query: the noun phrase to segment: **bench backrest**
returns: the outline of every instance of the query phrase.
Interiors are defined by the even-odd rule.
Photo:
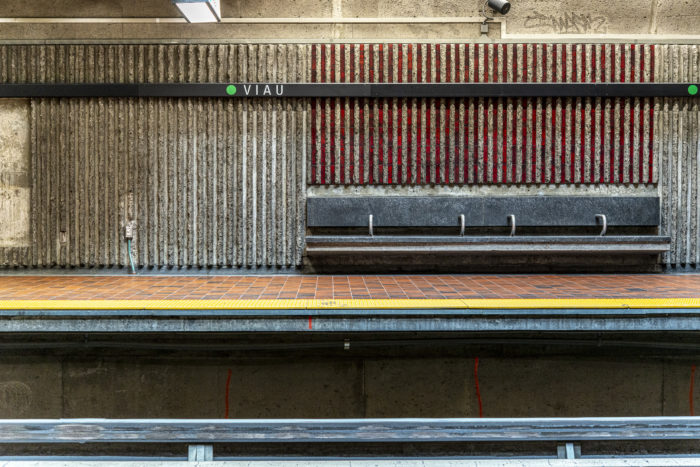
[[[658,226],[660,221],[659,197],[645,196],[626,197],[554,196],[500,197],[449,197],[383,196],[379,197],[311,197],[307,199],[307,227],[367,227],[369,214],[373,215],[373,225],[380,227],[446,227],[459,225],[459,215],[464,214],[466,227],[508,226],[508,215],[515,215],[517,226],[597,226],[595,215],[605,214],[608,226]]]

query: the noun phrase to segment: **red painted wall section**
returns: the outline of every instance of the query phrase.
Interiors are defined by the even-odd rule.
[[[539,184],[633,184],[654,183],[653,124],[653,99],[624,99],[577,98],[573,99],[498,98],[474,99],[379,99],[323,98],[313,100],[311,111],[311,157],[309,183],[314,185]],[[616,44],[316,44],[311,49],[311,82],[645,82],[654,81],[654,45]]]

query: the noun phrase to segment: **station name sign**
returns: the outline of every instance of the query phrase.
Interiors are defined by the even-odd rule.
[[[244,84],[237,86],[233,84],[227,85],[225,89],[227,95],[232,96],[236,95],[241,89],[245,97],[284,97],[284,84]]]
[[[117,84],[0,84],[0,98],[43,98],[120,97],[211,97],[244,98],[325,98],[342,97],[365,98],[558,98],[632,98],[675,97],[700,98],[698,91],[700,84],[686,83],[507,83],[209,83]]]

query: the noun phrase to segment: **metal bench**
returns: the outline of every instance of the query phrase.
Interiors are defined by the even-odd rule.
[[[602,253],[655,255],[669,250],[670,238],[656,234],[660,221],[659,198],[646,196],[623,197],[581,196],[477,197],[457,197],[377,196],[373,197],[311,197],[307,199],[307,223],[310,233],[306,238],[306,255],[363,254],[541,254]]]

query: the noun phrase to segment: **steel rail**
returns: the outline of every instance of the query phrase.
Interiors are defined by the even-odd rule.
[[[76,443],[343,443],[375,443],[484,442],[559,442],[657,440],[700,440],[700,419],[693,417],[630,417],[626,418],[556,418],[490,419],[457,418],[449,419],[273,419],[227,420],[143,419],[113,420],[102,419],[16,420],[0,420],[0,444],[37,443],[57,444]]]
[[[356,333],[385,332],[389,333],[412,332],[620,332],[639,331],[700,332],[700,309],[514,309],[508,310],[478,309],[380,309],[340,310],[308,309],[286,310],[215,310],[199,309],[177,310],[104,310],[93,308],[76,310],[0,310],[0,334],[29,333],[177,333],[182,332],[205,333],[319,333],[352,332]]]

